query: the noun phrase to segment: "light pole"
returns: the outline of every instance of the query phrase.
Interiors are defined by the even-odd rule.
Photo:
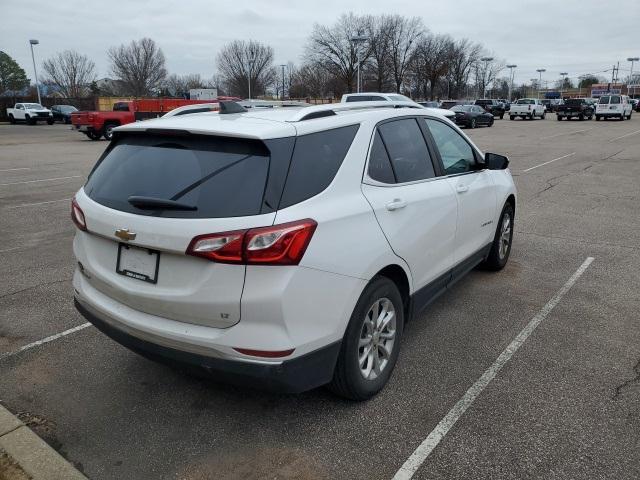
[[[485,87],[486,89],[485,80],[486,73],[488,66],[488,62],[492,61],[495,59],[492,57],[482,57],[480,60],[484,62],[485,64],[482,77],[482,88],[483,86],[482,95],[483,100],[485,97]]]
[[[507,101],[510,102],[512,101],[512,92],[514,76],[514,69],[518,66],[514,64],[511,64],[506,66],[510,69],[510,79],[508,97]]]
[[[29,40],[31,51],[33,64],[35,77],[36,86],[38,97],[38,103],[41,104],[41,99],[38,81],[37,72],[34,54],[33,47],[33,45],[37,45],[40,42],[36,39],[31,39]]]
[[[251,98],[251,72],[252,72],[255,61],[256,60],[252,57],[251,57],[248,62],[249,63],[248,76],[248,99],[250,102]]]
[[[539,73],[539,74],[538,93],[537,98],[540,99],[540,92],[542,80],[541,78],[543,72],[546,72],[546,69],[543,68],[535,70]]]
[[[357,93],[360,93],[360,63],[361,63],[360,58],[360,51],[359,44],[367,41],[368,37],[363,35],[357,34],[359,35],[352,36],[350,40],[355,44],[357,60]]]
[[[281,100],[284,100],[285,96],[285,70],[286,64],[281,64],[282,72],[282,91]]]
[[[634,85],[633,90],[634,94],[635,92],[635,85],[633,82],[633,72],[634,62],[639,61],[640,61],[640,57],[631,57],[626,59],[631,62],[631,69],[629,79],[627,86],[627,94],[631,96],[633,95],[629,92],[630,87],[632,84]]]

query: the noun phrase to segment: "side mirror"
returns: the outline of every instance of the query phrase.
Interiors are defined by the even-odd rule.
[[[508,168],[509,162],[508,158],[505,156],[493,153],[485,153],[485,165],[487,169],[492,170],[503,170]]]

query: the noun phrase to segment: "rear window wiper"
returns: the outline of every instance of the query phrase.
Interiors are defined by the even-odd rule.
[[[193,211],[198,210],[196,206],[180,202],[174,200],[151,197],[143,196],[128,196],[128,202],[132,205],[141,209],[150,209],[173,210],[182,210]]]

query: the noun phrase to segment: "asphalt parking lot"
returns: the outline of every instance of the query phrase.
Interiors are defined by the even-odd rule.
[[[516,337],[560,290],[589,256],[595,259],[451,428],[417,470],[414,479],[640,478],[640,249],[640,114],[627,121],[608,121],[496,120],[494,127],[466,131],[483,150],[508,155],[519,193],[513,251],[507,268],[498,274],[475,270],[407,327],[398,365],[387,388],[370,402],[356,403],[341,400],[322,389],[295,396],[269,394],[189,377],[140,357],[119,346],[92,327],[82,328],[38,346],[33,343],[86,323],[73,307],[71,280],[74,264],[71,247],[74,228],[69,218],[70,200],[108,143],[92,141],[62,125],[0,125],[0,403],[30,423],[34,430],[91,479],[204,479],[315,478],[391,479],[414,451]]]

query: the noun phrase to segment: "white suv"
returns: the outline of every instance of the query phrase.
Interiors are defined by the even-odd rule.
[[[631,119],[633,108],[628,96],[624,95],[604,95],[600,97],[597,105],[595,114],[596,120],[611,118],[617,118],[620,120]]]
[[[76,307],[89,321],[116,341],[150,358],[207,371],[216,378],[295,393],[327,384],[337,393],[353,399],[367,399],[384,387],[396,363],[405,322],[479,263],[497,271],[506,264],[511,248],[516,196],[506,157],[484,154],[451,122],[424,109],[403,108],[386,102],[247,111],[232,102],[222,102],[220,110],[135,123],[114,129],[114,138],[72,201],[72,218],[78,229],[73,244],[78,266],[73,279]]]

